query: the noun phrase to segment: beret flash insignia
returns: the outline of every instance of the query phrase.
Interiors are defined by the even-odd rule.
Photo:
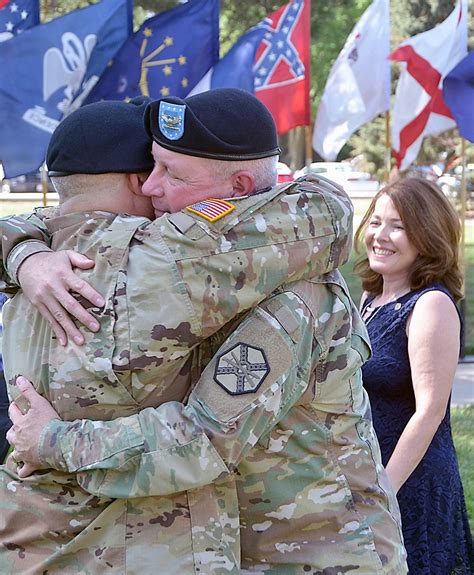
[[[186,106],[184,105],[170,103],[163,101],[160,102],[158,117],[159,127],[162,134],[167,138],[171,140],[178,140],[184,135],[184,119]]]

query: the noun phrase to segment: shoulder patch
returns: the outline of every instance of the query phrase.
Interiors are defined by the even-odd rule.
[[[211,222],[215,221],[230,213],[235,209],[235,205],[223,199],[215,199],[211,198],[186,207],[187,210],[198,215]]]
[[[257,307],[235,330],[222,345],[205,369],[192,393],[190,400],[205,405],[214,420],[226,425],[242,416],[252,405],[257,409],[274,411],[279,404],[283,385],[287,385],[289,375],[296,366],[296,358],[294,345],[285,330],[280,328],[277,321],[265,310]]]
[[[263,349],[245,343],[239,342],[230,349],[218,356],[214,376],[215,382],[231,395],[238,395],[256,392],[263,382],[270,370],[268,362]]]

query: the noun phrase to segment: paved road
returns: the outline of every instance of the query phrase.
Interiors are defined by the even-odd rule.
[[[469,356],[460,361],[458,365],[452,392],[451,404],[458,406],[466,405],[474,403],[474,356]]]

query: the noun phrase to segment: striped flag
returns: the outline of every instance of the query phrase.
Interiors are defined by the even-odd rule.
[[[392,132],[393,152],[400,170],[405,170],[415,161],[425,136],[441,132],[452,128],[456,125],[451,113],[443,98],[443,79],[467,53],[467,0],[459,0],[455,8],[444,21],[432,29],[412,37],[400,45],[390,56],[392,60],[400,62],[403,68],[396,89],[394,109],[392,115]]]
[[[235,207],[235,205],[225,200],[219,199],[212,199],[212,198],[197,203],[187,207],[186,209],[191,212],[201,216],[209,221],[213,222],[226,215],[232,211]]]

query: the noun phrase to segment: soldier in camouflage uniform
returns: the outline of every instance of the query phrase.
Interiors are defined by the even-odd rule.
[[[180,231],[180,242],[171,249],[180,282],[166,284],[167,296],[136,300],[143,310],[134,310],[132,322],[145,321],[135,328],[142,338],[125,358],[119,344],[109,352],[98,334],[87,337],[86,348],[94,359],[88,370],[76,365],[78,352],[71,344],[66,349],[73,362],[55,367],[49,356],[43,380],[51,380],[47,394],[63,419],[81,418],[73,424],[57,420],[49,423],[40,441],[41,466],[58,470],[34,475],[23,482],[9,468],[10,503],[19,508],[7,519],[26,522],[34,533],[37,528],[31,516],[34,508],[40,525],[46,512],[55,512],[53,533],[47,531],[33,551],[50,557],[41,567],[57,573],[147,573],[155,557],[164,573],[406,573],[395,499],[382,469],[367,402],[360,380],[360,365],[369,352],[365,331],[337,268],[347,257],[350,246],[351,205],[345,193],[317,181],[303,181],[259,195],[272,194],[268,209],[253,196],[238,201],[232,214],[203,225],[203,217],[192,211],[193,224]],[[230,318],[245,307],[234,304],[234,282],[222,289],[221,270],[229,271],[239,261],[243,263],[243,285],[260,294],[298,273],[312,280],[284,284],[250,313],[206,342],[210,353],[217,352],[185,404],[169,400],[161,393],[138,386],[127,371],[140,352],[147,366],[168,348],[175,351],[178,344],[170,336],[176,327],[164,329],[172,317],[170,307],[180,318],[189,299],[203,328],[188,347],[217,330],[215,316]],[[12,572],[28,565],[29,551],[3,535]],[[118,268],[118,290],[106,298],[111,307],[130,289],[131,273]],[[159,239],[172,247],[178,220],[161,218]],[[106,305],[99,334],[118,335]],[[157,322],[150,316],[166,300],[151,349],[144,349]],[[164,377],[189,377],[190,370],[176,374],[168,365]],[[160,367],[179,362],[179,353],[162,360]],[[152,266],[146,266],[141,280],[153,279]],[[212,240],[225,249],[219,254],[211,249]],[[36,335],[33,324],[21,341]],[[53,498],[51,474],[59,486]],[[260,275],[253,269],[266,262]],[[299,253],[299,273],[287,268],[297,265]],[[290,253],[293,242],[304,243]],[[161,371],[153,383],[160,388]],[[287,218],[293,223],[288,231],[284,226]],[[134,401],[122,396],[126,388]],[[15,219],[13,226],[29,227]]]

